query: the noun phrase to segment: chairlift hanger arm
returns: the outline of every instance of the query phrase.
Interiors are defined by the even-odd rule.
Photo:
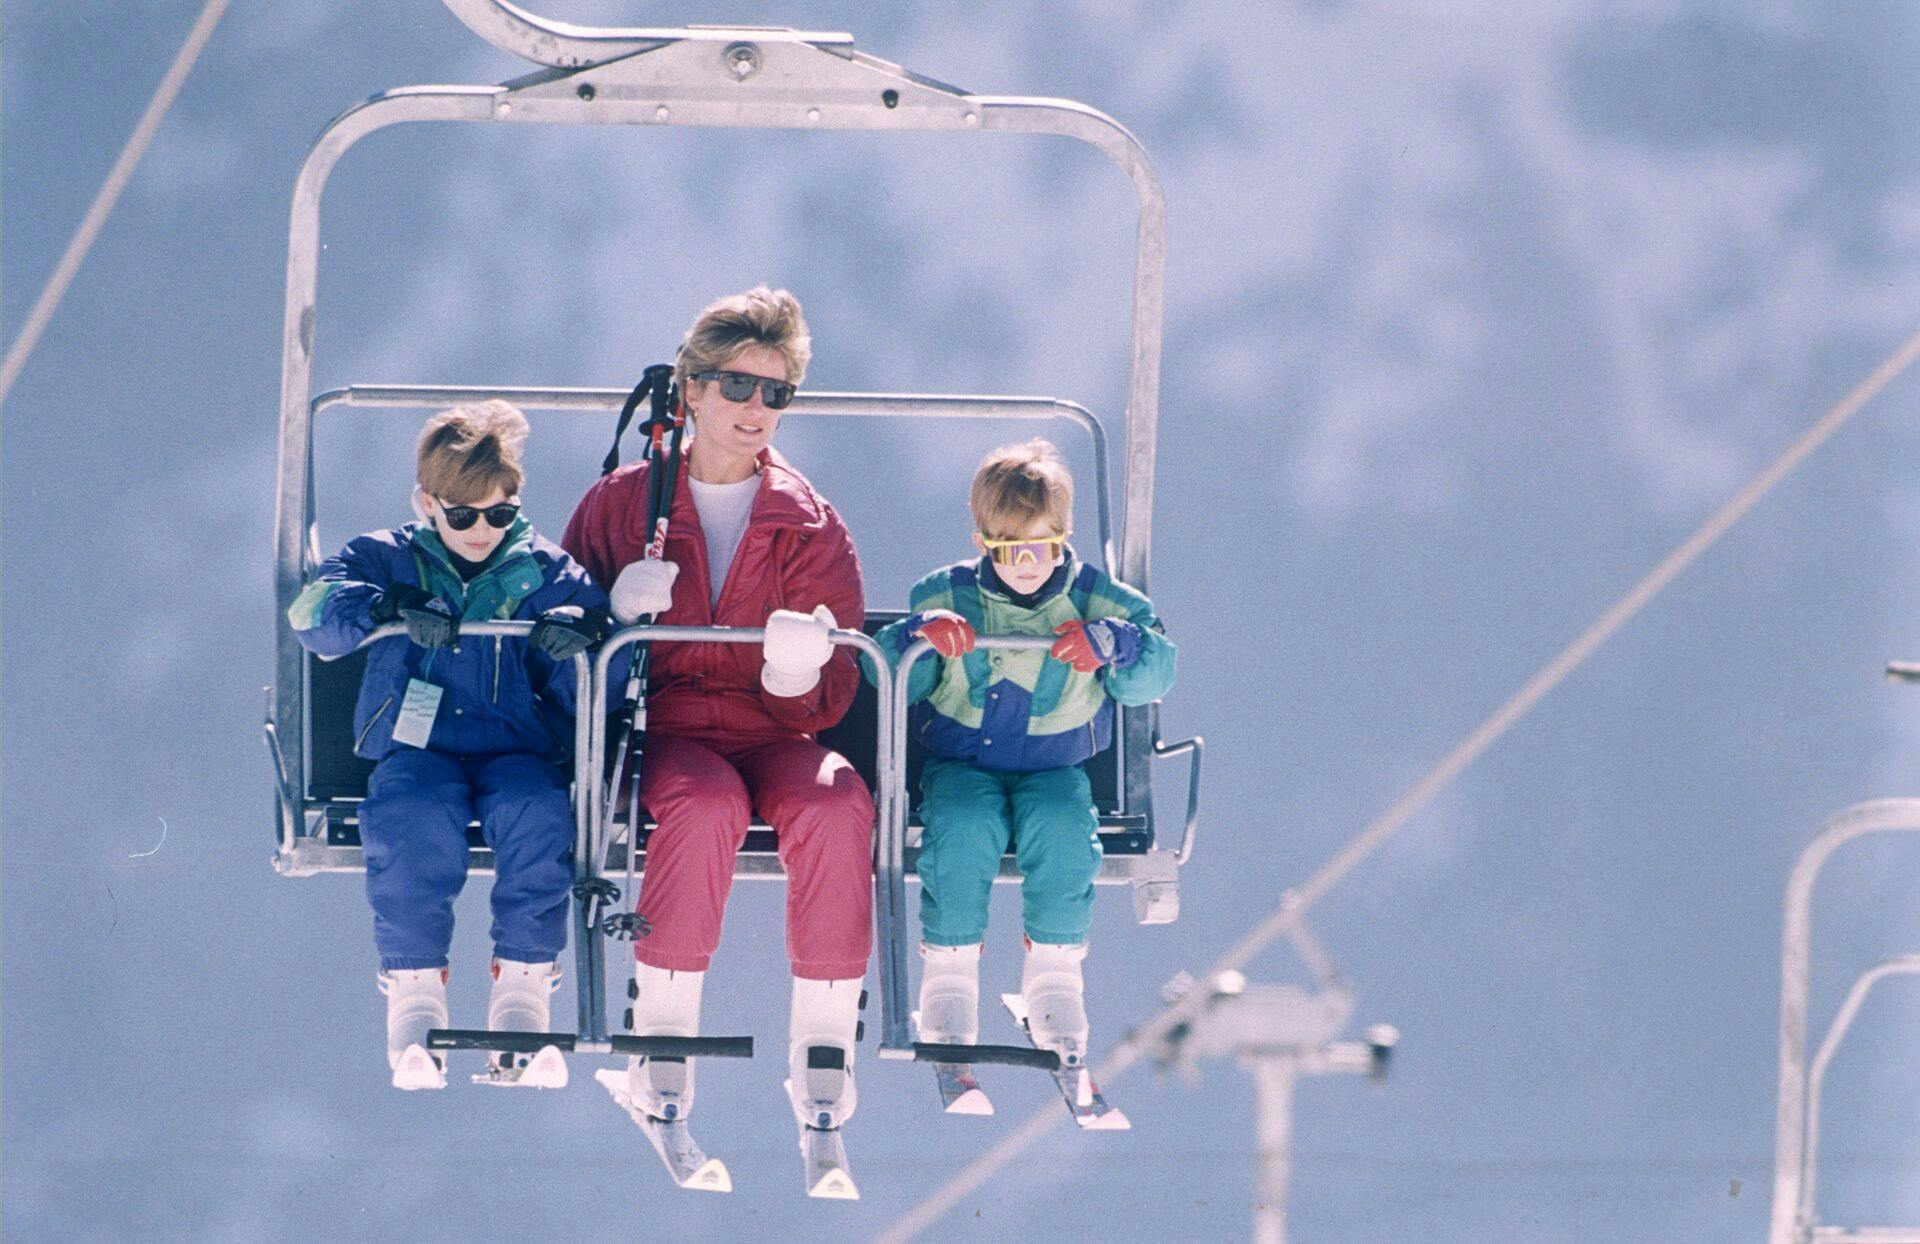
[[[805,42],[820,46],[853,46],[852,36],[838,32],[800,32],[789,28],[761,27],[619,28],[582,26],[538,16],[504,0],[444,0],[448,8],[467,27],[494,46],[537,64],[562,69],[587,68],[688,38],[777,40]]]
[[[274,721],[285,748],[286,777],[297,791],[305,784],[303,655],[284,613],[303,585],[303,547],[309,536],[312,476],[311,383],[317,309],[321,200],[332,171],[346,151],[367,134],[402,122],[482,121],[937,132],[998,131],[1057,134],[1096,146],[1121,166],[1135,192],[1137,220],[1123,504],[1116,557],[1108,559],[1120,578],[1147,591],[1165,259],[1165,198],[1151,163],[1135,137],[1105,113],[1064,99],[975,96],[857,51],[846,36],[778,30],[696,27],[673,31],[596,30],[553,23],[496,0],[450,0],[455,16],[496,44],[543,68],[504,86],[425,86],[387,91],[343,113],[322,132],[300,168],[292,199],[284,318],[276,527],[277,634]],[[1120,728],[1129,749],[1143,755],[1152,747],[1152,709],[1123,711]],[[1128,771],[1126,801],[1132,807],[1146,801],[1144,769]]]

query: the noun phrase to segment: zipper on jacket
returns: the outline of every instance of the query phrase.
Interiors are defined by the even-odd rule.
[[[493,683],[493,691],[492,698],[494,705],[498,704],[498,699],[502,653],[503,637],[496,635],[496,662]]]
[[[357,753],[373,727],[383,716],[387,708],[391,706],[393,697],[390,695],[369,719],[357,738],[353,749]]]

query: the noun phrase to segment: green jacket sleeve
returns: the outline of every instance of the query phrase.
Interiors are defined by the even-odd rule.
[[[908,632],[917,614],[930,610],[952,608],[952,593],[948,567],[930,572],[913,586],[909,594],[909,612],[907,617],[883,627],[873,638],[889,659],[891,673],[908,647],[917,641]],[[938,683],[943,658],[934,653],[920,658],[913,667],[908,690],[908,704],[916,704],[927,698]],[[877,674],[870,659],[863,655],[861,661],[862,672],[869,682],[877,684]]]
[[[1142,636],[1140,652],[1135,662],[1125,669],[1105,669],[1099,675],[1103,687],[1112,699],[1124,706],[1145,705],[1162,699],[1173,686],[1176,666],[1176,646],[1166,636],[1149,599],[1126,585],[1109,580],[1097,590],[1098,605],[1091,611],[1099,616],[1125,618],[1141,628]]]

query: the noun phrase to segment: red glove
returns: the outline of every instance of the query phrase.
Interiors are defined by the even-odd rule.
[[[940,656],[949,658],[961,656],[973,651],[976,645],[976,633],[969,623],[958,614],[943,610],[932,610],[921,614],[912,629],[912,636],[928,640]]]
[[[1050,649],[1051,656],[1068,664],[1078,673],[1093,673],[1113,660],[1115,648],[1112,638],[1105,628],[1097,625],[1089,626],[1085,621],[1069,621],[1055,628],[1054,633],[1062,637]]]

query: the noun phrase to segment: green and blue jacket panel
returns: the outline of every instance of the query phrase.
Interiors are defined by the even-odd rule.
[[[994,577],[989,559],[954,564],[927,575],[910,590],[910,616],[883,629],[875,638],[896,660],[911,645],[917,615],[942,608],[961,615],[980,635],[1030,635],[1050,638],[1063,623],[1107,618],[1128,621],[1140,628],[1141,641],[1134,659],[1122,669],[1116,664],[1082,674],[1042,650],[977,650],[958,658],[923,657],[914,667],[909,686],[913,730],[932,754],[1000,771],[1030,772],[1082,763],[1111,745],[1116,702],[1130,707],[1160,700],[1174,683],[1175,646],[1164,634],[1151,603],[1143,594],[1070,555],[1045,586],[1023,605]]]

